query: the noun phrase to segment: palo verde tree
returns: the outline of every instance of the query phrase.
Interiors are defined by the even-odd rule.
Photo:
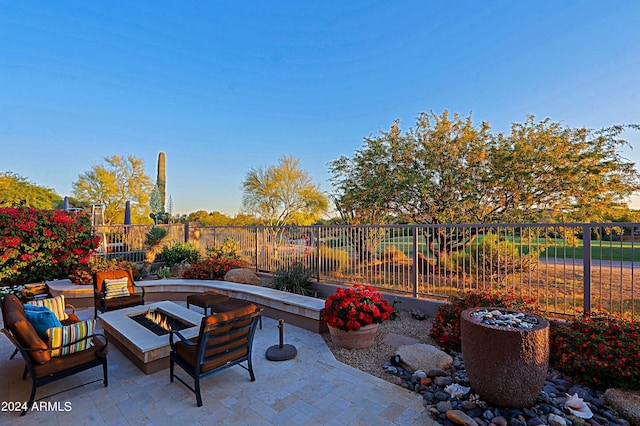
[[[299,168],[299,160],[287,155],[280,157],[278,165],[273,165],[266,168],[252,168],[247,174],[243,183],[243,209],[249,213],[253,214],[262,219],[265,225],[273,226],[292,225],[307,225],[312,223],[329,208],[326,196],[321,191],[318,185],[313,183],[308,173]]]
[[[148,222],[150,193],[154,185],[150,177],[144,173],[144,161],[130,154],[126,158],[116,155],[104,157],[105,163],[92,166],[91,170],[87,171],[80,175],[77,181],[73,183],[73,194],[80,201],[91,203],[100,203],[105,205],[104,215],[106,224],[123,223],[125,204],[127,200],[131,201],[132,222],[137,223],[143,223]]]
[[[10,171],[6,172],[0,172],[0,207],[11,207],[22,206],[40,209],[51,209],[61,203],[62,199],[53,189],[41,186],[31,182],[26,178],[16,173]]]
[[[617,126],[597,131],[570,128],[545,120],[537,122],[532,115],[522,124],[514,124],[509,135],[493,135],[487,122],[475,126],[470,118],[444,111],[440,116],[432,112],[419,114],[415,126],[402,133],[397,120],[389,130],[366,138],[363,146],[351,157],[343,156],[329,164],[339,211],[348,211],[357,217],[372,221],[391,213],[409,217],[417,224],[450,224],[471,223],[475,224],[518,221],[534,221],[561,211],[568,220],[587,220],[593,219],[594,205],[600,210],[619,202],[640,189],[640,176],[632,163],[622,157],[618,151],[626,142],[618,137],[625,127]],[[430,249],[437,259],[443,260],[447,254],[464,249],[483,228],[475,227],[471,231],[453,236],[446,228],[428,228]]]

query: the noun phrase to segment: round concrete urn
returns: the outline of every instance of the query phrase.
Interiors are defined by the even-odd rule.
[[[480,395],[481,399],[494,405],[505,408],[520,408],[532,406],[543,388],[549,361],[549,322],[538,315],[525,314],[536,319],[538,323],[528,328],[509,327],[501,325],[472,316],[474,312],[499,310],[502,314],[516,314],[520,312],[503,308],[483,308],[466,309],[461,315],[461,339],[464,362],[472,391]]]

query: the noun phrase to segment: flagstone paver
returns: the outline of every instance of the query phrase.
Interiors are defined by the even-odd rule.
[[[422,396],[336,361],[320,335],[291,325],[285,326],[285,343],[295,345],[299,353],[293,360],[274,362],[265,359],[266,348],[279,343],[277,321],[265,317],[263,328],[256,331],[253,359],[256,381],[251,382],[246,371],[239,367],[234,367],[203,379],[201,383],[204,407],[197,407],[194,394],[177,381],[170,383],[168,369],[149,375],[142,372],[114,347],[110,345],[109,362],[109,386],[105,389],[101,383],[95,383],[51,397],[48,402],[70,402],[71,410],[67,412],[35,411],[19,418],[19,413],[0,412],[0,424],[37,425],[66,425],[73,424],[96,425],[259,425],[430,425],[434,423],[422,407]],[[29,381],[21,381],[23,362],[19,356],[9,361],[13,346],[3,335],[0,339],[0,401],[26,401],[30,388]],[[38,397],[101,377],[101,368],[95,368],[38,389]],[[82,319],[93,317],[92,308],[77,311]]]

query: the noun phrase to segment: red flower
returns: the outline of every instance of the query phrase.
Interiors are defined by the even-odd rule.
[[[324,322],[333,327],[346,331],[359,329],[363,326],[374,323],[379,323],[389,319],[394,311],[394,309],[382,295],[380,292],[369,286],[363,287],[356,283],[353,288],[337,288],[334,294],[330,296],[325,302],[325,306],[322,312]]]

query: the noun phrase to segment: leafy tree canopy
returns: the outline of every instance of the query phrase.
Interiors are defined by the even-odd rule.
[[[326,197],[320,190],[319,185],[313,183],[307,172],[299,168],[299,160],[287,155],[280,157],[278,165],[273,165],[266,168],[252,168],[247,174],[243,184],[243,207],[245,211],[262,219],[265,225],[276,226],[290,224],[303,225],[312,224],[318,217],[328,209],[328,201]]]
[[[188,221],[193,222],[199,222],[200,225],[205,226],[226,226],[231,224],[232,218],[218,211],[213,211],[209,213],[203,210],[198,210],[200,211],[193,212],[188,215]]]
[[[480,223],[546,220],[550,219],[582,221],[604,219],[611,208],[618,206],[640,189],[640,176],[633,163],[622,157],[619,151],[627,142],[619,138],[625,128],[639,129],[635,126],[616,126],[596,131],[582,128],[569,128],[548,120],[536,121],[535,116],[528,116],[525,122],[513,124],[509,134],[493,134],[487,121],[475,126],[470,116],[465,118],[455,113],[452,117],[446,109],[440,116],[432,112],[419,114],[415,126],[402,133],[399,121],[394,122],[389,131],[381,131],[378,135],[365,138],[363,146],[351,157],[343,156],[329,163],[335,191],[333,199],[339,212],[352,223],[379,223],[390,214],[407,217],[417,223]]]
[[[104,215],[106,224],[123,223],[125,204],[127,200],[131,201],[131,207],[132,223],[151,223],[149,216],[149,202],[150,194],[154,184],[150,177],[144,173],[144,161],[130,154],[126,158],[116,155],[104,157],[104,163],[92,166],[90,170],[80,175],[77,181],[73,183],[73,195],[82,202],[105,204]]]
[[[62,199],[53,189],[41,186],[31,182],[26,178],[14,172],[9,171],[7,172],[0,172],[0,207],[9,207],[22,206],[48,210],[62,205]]]

